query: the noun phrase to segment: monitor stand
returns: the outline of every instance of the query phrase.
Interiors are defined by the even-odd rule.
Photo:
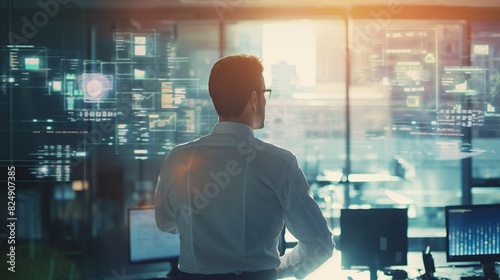
[[[498,280],[499,278],[499,276],[495,268],[495,261],[482,261],[481,264],[482,264],[483,272],[484,277],[491,280]]]
[[[370,276],[370,280],[377,280],[378,278],[378,270],[377,266],[370,266],[369,269]]]
[[[171,280],[177,280],[180,278],[178,266],[178,259],[169,261],[171,267],[169,272],[167,273],[166,278],[166,279]]]

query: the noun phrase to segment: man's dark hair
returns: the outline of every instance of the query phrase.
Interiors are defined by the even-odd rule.
[[[211,71],[208,84],[209,92],[218,115],[225,118],[239,116],[242,112],[251,92],[260,89],[261,77],[263,70],[261,60],[258,56],[243,54],[225,56],[215,63]]]

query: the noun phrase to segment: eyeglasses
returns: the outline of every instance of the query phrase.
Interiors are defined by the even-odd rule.
[[[269,99],[271,97],[272,91],[271,89],[266,89],[262,90],[258,90],[258,92],[262,92],[264,95],[265,99]]]

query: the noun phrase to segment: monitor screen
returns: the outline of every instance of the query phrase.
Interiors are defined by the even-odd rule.
[[[175,261],[178,259],[180,252],[180,244],[179,235],[175,235],[160,231],[156,225],[154,208],[130,208],[128,212],[129,242],[129,259],[131,263],[141,263],[167,261]]]
[[[373,277],[375,277],[374,272],[388,266],[397,265],[407,265],[408,240],[407,235],[408,223],[407,208],[372,208],[370,209],[341,209],[340,224],[341,232],[339,246],[341,253],[341,264],[343,269],[352,269],[360,267],[368,267]]]
[[[450,206],[445,206],[446,225],[447,262],[464,261],[472,261],[489,262],[500,261],[500,204],[489,204],[487,205],[472,205]]]

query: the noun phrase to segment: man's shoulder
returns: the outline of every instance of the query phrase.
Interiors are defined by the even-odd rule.
[[[238,149],[238,152],[247,152],[247,149],[255,150],[258,152],[260,151],[264,155],[269,158],[270,156],[273,157],[278,158],[284,161],[288,161],[297,157],[288,149],[273,143],[258,138],[250,137],[245,139],[234,146]],[[170,152],[169,155],[178,155],[191,152],[196,149],[207,146],[220,145],[220,143],[215,143],[211,140],[209,135],[205,135],[196,139],[176,145]]]
[[[295,155],[289,150],[288,149],[278,145],[261,139],[255,138],[258,145],[256,145],[262,147],[262,151],[265,151],[275,156],[287,161],[293,158],[295,158]]]
[[[190,150],[195,147],[201,143],[204,136],[203,136],[193,140],[177,144],[170,150],[169,154],[172,154],[186,152]]]

